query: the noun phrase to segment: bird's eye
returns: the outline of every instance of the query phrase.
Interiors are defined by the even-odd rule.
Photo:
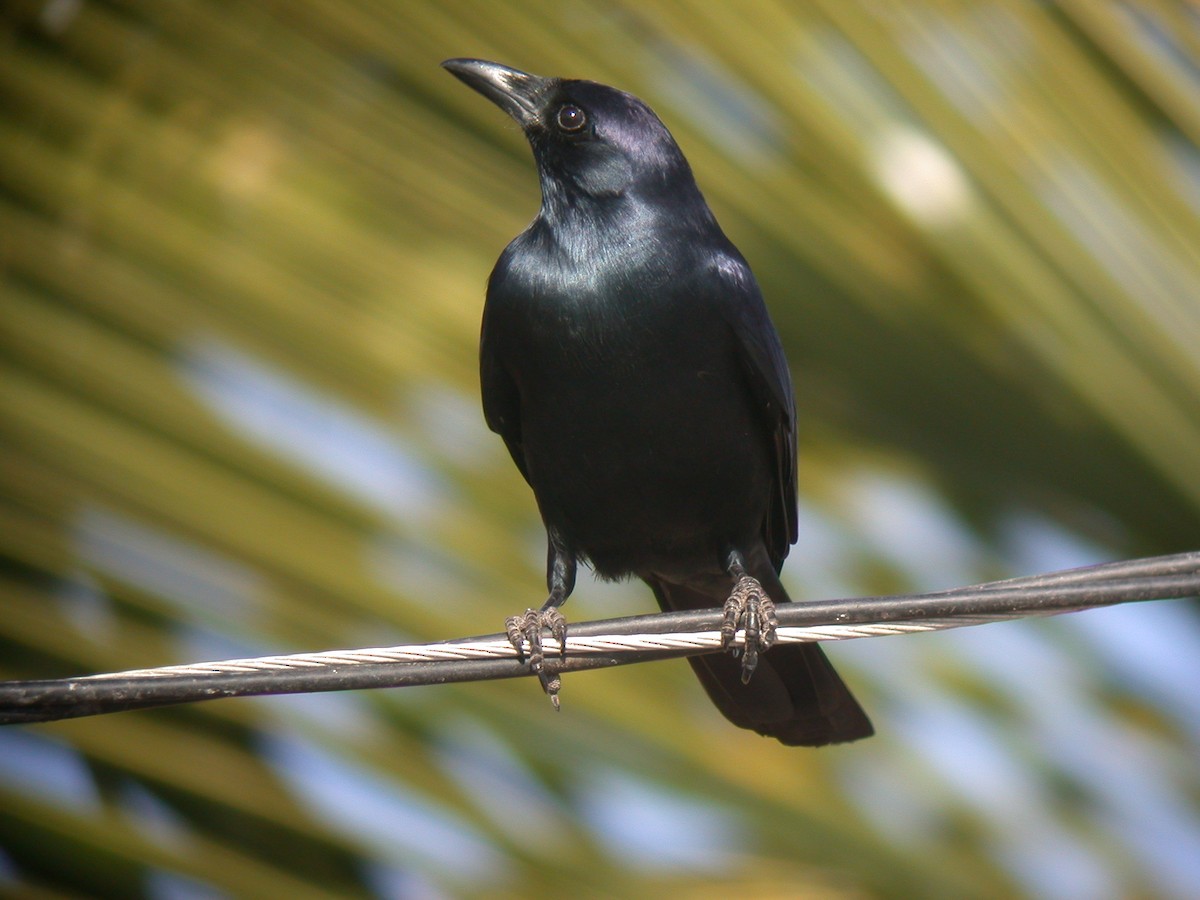
[[[560,130],[569,133],[577,132],[584,128],[587,123],[587,116],[581,108],[572,104],[565,104],[558,110],[556,122]]]

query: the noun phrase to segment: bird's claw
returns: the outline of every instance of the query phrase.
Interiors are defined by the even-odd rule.
[[[748,684],[758,663],[759,654],[770,648],[776,637],[777,622],[774,604],[758,580],[748,575],[742,575],[737,581],[723,608],[724,618],[721,629],[721,639],[722,649],[729,649],[740,627],[744,632],[744,650],[742,658],[742,682]],[[736,647],[732,650],[735,656],[740,652]]]
[[[548,670],[542,642],[542,631],[548,629],[552,637],[558,642],[560,657],[566,659],[567,621],[555,606],[539,610],[529,609],[522,615],[509,617],[506,621],[506,633],[510,642],[518,652],[519,659],[528,662],[531,671],[536,674],[543,689],[550,699],[555,709],[560,709],[559,692],[561,688],[561,678],[558,673]]]

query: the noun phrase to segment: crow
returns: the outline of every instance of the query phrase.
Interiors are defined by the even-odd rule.
[[[492,62],[459,58],[441,65],[518,122],[533,149],[543,198],[538,216],[502,252],[488,281],[480,345],[480,375],[485,418],[532,489],[548,536],[547,601],[507,621],[508,635],[519,651],[527,641],[531,666],[557,704],[558,681],[547,669],[541,645],[543,630],[565,639],[566,623],[558,609],[572,592],[580,561],[604,579],[641,578],[665,611],[724,607],[726,646],[739,627],[747,633],[740,660],[725,652],[688,660],[716,707],[734,724],[791,745],[818,746],[868,737],[874,729],[853,696],[816,644],[770,646],[775,633],[774,603],[789,601],[778,574],[797,533],[795,399],[783,349],[751,270],[716,222],[676,141],[650,107],[628,93],[591,81],[540,77]]]

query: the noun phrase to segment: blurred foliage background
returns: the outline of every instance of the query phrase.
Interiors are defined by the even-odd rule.
[[[1200,545],[1200,18],[1194,5],[1169,0],[700,2],[297,0],[5,0],[0,26],[0,676],[59,676],[263,653],[377,645],[497,631],[504,616],[542,599],[542,535],[531,496],[478,412],[475,347],[485,279],[498,252],[535,214],[539,196],[527,145],[501,113],[437,68],[449,56],[481,56],[533,71],[611,82],[648,100],[678,137],[719,219],[756,269],[791,357],[801,407],[802,537],[785,570],[795,597],[921,590]],[[931,636],[857,641],[830,651],[873,715],[878,738],[816,753],[786,749],[726,725],[679,662],[569,677],[558,716],[530,681],[239,701],[0,730],[0,890],[39,896],[718,896],[1200,896],[1200,625],[1194,605],[1175,601]],[[574,621],[652,609],[646,589],[584,582],[567,609]]]

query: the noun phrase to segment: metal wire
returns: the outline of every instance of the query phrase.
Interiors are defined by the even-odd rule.
[[[427,644],[307,653],[183,665],[53,680],[0,682],[0,724],[37,722],[226,697],[407,686],[518,677],[532,672],[503,634]],[[932,593],[780,604],[776,643],[840,640],[933,631],[1033,616],[1049,615],[1120,603],[1200,595],[1200,551],[1168,556],[1131,560]],[[544,640],[549,668],[564,672],[720,651],[721,609],[629,617],[572,625],[564,649],[550,636]]]

